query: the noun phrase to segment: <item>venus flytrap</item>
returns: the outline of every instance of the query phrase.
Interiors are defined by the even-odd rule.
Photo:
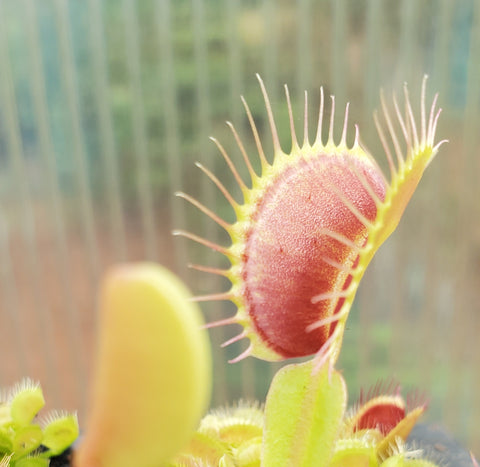
[[[107,274],[103,284],[100,302],[100,328],[95,378],[93,383],[87,429],[74,458],[74,465],[78,467],[106,467],[159,466],[166,462],[187,444],[208,404],[211,382],[209,341],[205,331],[201,329],[203,322],[198,306],[190,300],[190,293],[181,281],[170,272],[155,264],[141,263],[116,266]]]
[[[182,455],[176,458],[173,465],[193,465],[200,459],[210,465],[218,465],[223,464],[247,467],[259,465],[262,442],[264,421],[264,410],[256,404],[246,403],[241,400],[238,404],[227,409],[215,410],[203,418],[197,431],[187,448],[182,451]]]
[[[251,110],[242,98],[260,159],[261,173],[255,172],[244,145],[233,126],[229,124],[248,171],[250,184],[243,180],[224,147],[213,139],[241,189],[243,200],[238,202],[216,176],[205,167],[198,165],[231,204],[238,220],[230,224],[188,194],[179,194],[226,230],[233,242],[226,248],[185,230],[174,232],[224,254],[232,265],[224,270],[193,264],[199,270],[227,277],[233,285],[225,292],[197,297],[199,301],[230,300],[238,306],[234,316],[207,325],[211,327],[235,324],[243,325],[243,331],[224,345],[247,339],[250,344],[232,363],[252,355],[269,361],[314,355],[313,359],[301,364],[285,366],[275,377],[267,397],[262,448],[258,463],[263,466],[375,466],[428,465],[401,450],[392,457],[390,449],[405,440],[425,406],[420,405],[407,412],[402,398],[397,394],[375,397],[359,406],[353,415],[345,414],[347,395],[342,376],[333,368],[340,351],[346,321],[363,274],[377,250],[395,229],[425,170],[444,141],[435,142],[435,133],[440,113],[435,95],[428,115],[426,108],[426,77],[422,84],[419,127],[415,118],[406,85],[404,89],[404,114],[394,96],[392,114],[382,93],[382,118],[375,114],[374,119],[387,159],[390,176],[385,176],[376,161],[361,144],[357,126],[353,146],[347,146],[348,105],[345,114],[342,135],[338,145],[334,140],[335,107],[333,98],[328,134],[323,136],[324,98],[322,89],[315,141],[310,144],[306,94],[305,99],[303,143],[297,139],[289,93],[285,86],[293,149],[287,154],[281,147],[272,109],[263,81],[258,77],[265,104],[273,142],[274,157],[268,163]]]
[[[395,98],[394,102],[396,126],[382,96],[383,115],[388,131],[388,139],[376,115],[375,119],[390,169],[390,180],[383,174],[376,161],[361,144],[357,126],[353,146],[347,147],[348,105],[345,115],[341,140],[337,145],[333,139],[335,109],[333,96],[328,135],[323,135],[324,101],[322,90],[315,142],[309,143],[307,103],[305,99],[303,144],[299,144],[295,131],[288,87],[286,93],[292,140],[292,151],[287,154],[281,148],[272,109],[263,81],[258,77],[265,102],[274,148],[273,162],[268,162],[248,105],[243,100],[261,163],[261,174],[255,172],[243,144],[233,126],[229,124],[248,170],[251,188],[244,182],[222,145],[214,140],[241,188],[244,202],[237,202],[217,178],[207,169],[201,167],[232,205],[238,220],[231,225],[188,195],[180,194],[220,225],[231,236],[232,244],[228,248],[184,231],[174,232],[221,252],[230,260],[231,268],[224,270],[193,266],[226,277],[233,283],[229,291],[197,298],[197,300],[232,300],[238,307],[237,315],[208,325],[215,326],[237,323],[243,326],[243,331],[226,345],[247,338],[251,344],[233,362],[251,355],[268,360],[279,360],[316,354],[317,368],[327,361],[333,366],[338,356],[346,321],[358,287],[367,266],[380,246],[395,229],[423,173],[443,142],[435,143],[435,133],[440,111],[436,109],[436,96],[427,119],[425,104],[426,78],[423,82],[420,115],[421,124],[418,130],[405,86],[405,115],[401,114]],[[404,144],[400,144],[397,133],[403,134]]]
[[[50,458],[59,454],[68,448],[78,437],[79,429],[76,415],[66,413],[59,415],[55,412],[50,413],[46,418],[37,420],[37,415],[44,406],[45,402],[40,386],[29,379],[25,379],[3,394],[0,406],[0,445],[1,465],[16,467],[37,467],[48,466]]]
[[[39,420],[43,430],[43,437],[42,444],[53,456],[61,454],[64,450],[74,442],[78,436],[78,424],[76,415],[64,412],[56,412],[56,411],[49,414],[43,419]]]
[[[330,371],[326,364],[319,370],[314,372],[314,363],[310,361],[302,364],[289,365],[280,370],[273,379],[267,398],[265,413],[265,431],[263,440],[262,465],[266,467],[284,465],[303,467],[312,466],[327,467],[333,454],[346,407],[347,399],[346,385],[340,373],[334,370]]]
[[[188,194],[180,194],[230,233],[232,245],[225,247],[186,231],[175,232],[224,254],[232,265],[226,270],[195,264],[193,268],[229,278],[231,290],[192,299],[181,283],[168,272],[152,265],[126,265],[108,274],[102,293],[99,349],[90,420],[86,434],[75,455],[75,467],[213,467],[438,467],[405,443],[412,428],[425,409],[424,401],[405,402],[397,386],[377,386],[348,411],[346,383],[336,366],[347,318],[362,276],[376,251],[395,229],[423,173],[442,143],[434,142],[439,112],[435,96],[428,116],[425,108],[426,79],[422,86],[419,131],[405,86],[405,114],[401,113],[395,97],[393,119],[382,95],[383,126],[376,115],[375,120],[391,174],[387,179],[372,156],[361,145],[357,128],[353,145],[347,147],[348,115],[347,109],[340,143],[334,143],[334,105],[326,139],[322,133],[324,108],[322,92],[316,138],[312,145],[308,139],[307,100],[305,104],[303,144],[298,143],[288,89],[286,93],[292,138],[292,151],[288,154],[281,149],[273,115],[265,87],[259,77],[273,139],[274,158],[268,163],[250,108],[244,103],[261,163],[261,174],[257,174],[233,125],[229,124],[247,168],[252,183],[245,183],[222,145],[214,140],[241,189],[243,200],[238,203],[218,178],[206,168],[199,165],[232,206],[238,219],[231,225]],[[234,362],[251,355],[271,361],[312,356],[304,362],[285,365],[273,378],[264,407],[247,403],[213,411],[200,420],[210,385],[208,345],[194,300],[231,300],[239,307],[236,314],[206,327],[238,323],[244,330],[224,345],[245,339],[250,343]]]
[[[6,405],[9,406],[10,415],[12,422],[21,425],[26,425],[30,424],[39,411],[45,404],[45,400],[41,389],[39,385],[28,379],[24,379],[21,383],[17,385],[10,391],[10,395],[6,398],[7,400]]]
[[[381,464],[382,467],[437,467],[437,465],[433,463],[423,459],[413,457],[410,455],[403,453],[399,454],[396,454],[390,457]]]
[[[336,442],[334,453],[330,460],[329,465],[331,467],[353,466],[360,467],[378,467],[378,458],[376,454],[375,447],[371,435],[362,437],[347,439],[341,439]]]

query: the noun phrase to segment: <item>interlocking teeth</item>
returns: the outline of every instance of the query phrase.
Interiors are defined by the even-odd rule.
[[[273,145],[273,158],[267,158],[255,121],[245,98],[241,98],[251,129],[261,167],[260,174],[256,173],[244,145],[232,123],[227,122],[248,171],[250,184],[243,179],[224,146],[212,138],[243,194],[243,203],[238,203],[219,179],[207,168],[197,165],[217,187],[235,211],[237,219],[232,225],[186,193],[176,194],[192,204],[226,231],[231,236],[232,246],[226,247],[180,229],[175,234],[188,238],[226,256],[232,265],[228,271],[198,264],[192,268],[226,277],[232,282],[231,290],[196,297],[196,301],[215,300],[231,300],[239,307],[235,316],[212,323],[210,327],[235,323],[243,326],[243,331],[236,337],[227,341],[224,346],[246,338],[251,343],[233,362],[250,355],[269,360],[277,360],[316,354],[317,366],[327,361],[333,362],[338,356],[346,321],[361,279],[375,252],[395,229],[424,171],[443,142],[435,143],[435,134],[440,113],[435,95],[428,115],[426,109],[426,76],[422,84],[418,129],[406,84],[403,89],[404,113],[393,95],[393,113],[389,109],[385,96],[381,92],[381,114],[375,112],[374,121],[387,159],[390,175],[386,177],[374,157],[362,147],[357,125],[353,146],[347,147],[350,105],[346,105],[340,142],[334,142],[335,98],[331,96],[331,110],[326,139],[323,134],[324,106],[324,93],[321,87],[316,137],[312,146],[309,141],[308,96],[305,92],[303,134],[303,144],[297,137],[289,91],[286,85],[285,90],[292,145],[289,155],[283,151],[269,98],[263,80],[257,75],[264,101]]]

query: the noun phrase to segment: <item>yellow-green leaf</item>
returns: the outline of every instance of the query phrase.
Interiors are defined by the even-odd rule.
[[[47,467],[51,464],[50,463],[49,459],[40,457],[25,457],[14,462],[13,467]]]
[[[369,438],[354,438],[352,439],[345,439],[337,441],[335,451],[335,452],[328,467],[378,467],[378,463],[374,445],[369,442]]]
[[[99,342],[90,416],[86,434],[76,456],[76,467],[122,467],[160,465],[178,453],[188,442],[209,401],[211,381],[211,362],[209,341],[206,332],[200,328],[203,323],[198,306],[190,300],[190,294],[181,281],[166,269],[152,264],[142,263],[117,267],[108,274],[103,285],[100,308],[101,314]]]
[[[33,419],[45,404],[45,401],[40,386],[27,379],[14,388],[10,404],[10,413],[13,422],[22,426],[30,424]]]
[[[79,428],[76,415],[70,414],[65,414],[63,415],[53,416],[52,420],[44,427],[44,438],[42,444],[49,449],[52,455],[57,455],[61,453],[71,445],[77,438],[79,434]]]
[[[418,459],[411,459],[405,458],[405,454],[399,454],[386,459],[381,465],[381,467],[439,467],[432,462],[426,460]]]
[[[313,361],[300,364],[288,365],[279,371],[272,382],[267,398],[262,465],[264,467],[277,467],[281,465],[290,465],[298,467],[319,467],[328,466],[332,455],[346,405],[346,386],[340,373],[332,369],[329,371],[328,365],[324,365],[320,370],[313,372]]]
[[[14,454],[14,459],[28,454],[40,446],[43,438],[43,434],[40,426],[32,424],[32,425],[21,427],[15,430],[14,435],[12,441],[12,451]]]

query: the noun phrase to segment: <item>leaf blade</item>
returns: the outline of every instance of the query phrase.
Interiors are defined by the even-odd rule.
[[[272,382],[266,403],[262,466],[269,467],[281,465],[295,465],[301,467],[327,467],[332,454],[346,406],[347,393],[345,383],[341,374],[325,365],[317,372],[313,372],[314,364],[312,360],[305,363],[289,365],[279,371]]]

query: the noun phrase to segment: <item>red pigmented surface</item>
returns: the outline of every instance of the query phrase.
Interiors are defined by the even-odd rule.
[[[403,407],[390,403],[379,403],[373,405],[364,412],[357,422],[355,429],[356,431],[366,429],[378,429],[383,435],[387,435],[399,422],[405,418],[406,413]]]
[[[319,350],[332,331],[333,326],[326,326],[307,333],[307,326],[338,311],[343,301],[336,304],[326,300],[313,304],[311,299],[319,294],[333,291],[336,283],[338,292],[352,279],[321,259],[327,257],[339,263],[355,261],[355,252],[345,245],[318,231],[323,228],[336,232],[353,241],[365,242],[367,229],[355,216],[336,193],[331,188],[332,184],[342,192],[366,218],[373,220],[376,215],[375,203],[351,168],[352,163],[363,173],[373,189],[382,200],[386,194],[382,178],[371,164],[348,155],[341,156],[321,154],[310,160],[298,159],[298,163],[289,167],[274,180],[259,203],[257,212],[253,219],[253,226],[247,237],[243,274],[246,308],[255,328],[265,345],[283,357],[287,358],[311,355]]]

